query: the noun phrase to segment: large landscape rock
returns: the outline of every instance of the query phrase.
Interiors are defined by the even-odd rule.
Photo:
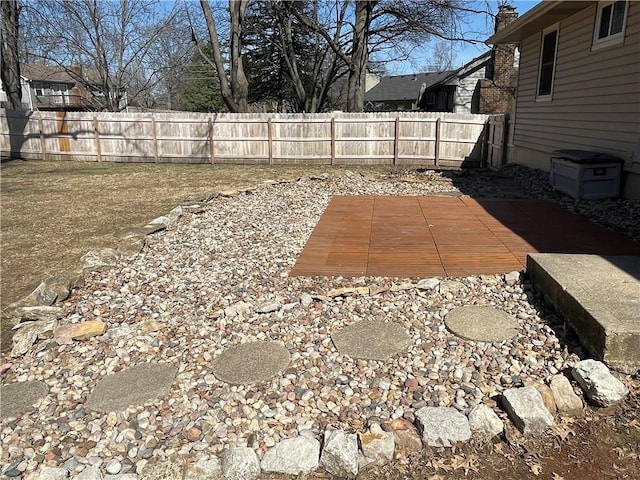
[[[453,443],[467,441],[471,438],[471,433],[467,417],[454,408],[450,407],[423,407],[415,412],[416,419],[419,430],[421,432],[423,440],[427,445],[437,447],[451,447]]]
[[[150,463],[145,466],[138,477],[138,480],[183,480],[185,475],[185,463],[181,461],[165,461],[158,463]]]
[[[348,434],[341,430],[333,430],[327,429],[324,434],[324,445],[320,459],[320,466],[332,474],[340,477],[353,478],[358,475],[358,446],[356,434]]]
[[[491,438],[501,433],[504,429],[504,424],[494,411],[487,405],[483,404],[479,404],[470,411],[468,415],[469,424],[471,431],[483,436]]]
[[[550,388],[553,394],[558,413],[568,415],[581,415],[583,412],[583,403],[581,398],[577,395],[576,395],[570,382],[564,375],[555,375],[550,382]]]
[[[10,355],[13,357],[18,357],[24,355],[35,342],[39,338],[46,338],[52,336],[57,324],[57,320],[48,320],[44,321],[36,321],[20,323],[13,327],[16,331],[13,336],[12,340],[13,344]]]
[[[612,375],[607,366],[604,363],[591,359],[580,361],[572,370],[572,374],[584,392],[588,400],[598,406],[607,407],[619,402],[628,394],[628,390],[625,385]]]
[[[252,448],[246,447],[235,447],[223,451],[221,455],[221,462],[222,472],[226,480],[256,480],[260,474],[260,463],[257,454]]]
[[[395,449],[395,441],[393,433],[384,431],[378,424],[372,424],[368,432],[359,434],[361,449],[367,463],[373,463],[380,465],[393,461]]]
[[[186,468],[184,480],[217,480],[222,478],[222,469],[220,460],[215,456],[208,459],[201,459],[194,463],[189,463]]]
[[[525,434],[543,434],[553,423],[553,415],[548,411],[540,394],[535,388],[531,387],[518,388],[508,389],[503,392],[503,400],[504,406],[511,420],[520,431]]]
[[[93,250],[86,253],[81,259],[82,268],[84,273],[109,269],[116,266],[117,262],[117,255],[116,250],[110,248],[106,248],[101,250]]]
[[[50,467],[48,466],[41,469],[38,475],[37,480],[65,480],[69,477],[69,472],[67,469],[59,467]]]
[[[320,442],[314,438],[310,431],[304,431],[297,437],[283,440],[265,453],[261,463],[261,467],[264,472],[270,472],[294,475],[306,474],[318,468],[320,455]]]

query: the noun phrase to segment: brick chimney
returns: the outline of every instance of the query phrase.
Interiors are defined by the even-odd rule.
[[[514,57],[516,46],[515,44],[506,44],[504,45],[495,45],[493,51],[493,80],[497,86],[504,87],[515,85],[515,78],[516,70],[514,66]],[[495,32],[502,30],[518,18],[518,14],[514,6],[507,5],[501,5],[498,10],[495,21]]]
[[[73,76],[75,80],[82,80],[83,78],[83,71],[82,64],[78,62],[73,62],[70,68],[72,72]]]
[[[514,65],[516,44],[502,44],[493,46],[490,63],[487,73],[487,78],[480,80],[480,97],[478,113],[493,114],[507,113],[513,108],[515,99],[515,92],[517,81],[517,69]],[[499,6],[495,21],[495,32],[500,31],[516,20],[519,16],[514,6],[504,4]]]

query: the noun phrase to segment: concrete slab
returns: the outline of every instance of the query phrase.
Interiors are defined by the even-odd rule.
[[[32,409],[33,405],[37,403],[39,399],[47,395],[49,390],[46,384],[40,381],[24,381],[0,386],[0,399],[1,403],[0,410],[0,418],[3,419],[11,417],[17,417]]]
[[[640,369],[640,274],[640,256],[608,256],[569,254],[545,254],[537,253],[528,255],[527,270],[535,287],[544,293],[545,297],[570,324],[576,331],[582,343],[595,358],[604,361],[609,367],[626,373],[633,374]]]
[[[515,317],[495,308],[486,306],[464,306],[450,311],[445,318],[445,324],[448,330],[458,336],[469,340],[493,343],[509,340],[517,335],[517,330],[518,322]]]
[[[270,341],[256,341],[234,346],[224,351],[221,355],[217,357],[213,366],[213,374],[221,381],[234,385],[248,385],[267,381],[276,376],[288,366],[290,359],[289,352],[282,343]]]
[[[351,325],[333,332],[332,337],[333,342],[339,352],[357,359],[375,360],[384,361],[408,347],[411,342],[411,338],[404,328],[394,322],[370,321],[358,321]]]
[[[175,365],[167,364],[143,363],[105,377],[99,382],[87,398],[86,407],[90,409],[102,412],[116,412],[124,410],[133,405],[139,405],[149,400],[159,399],[168,395],[178,370]]]

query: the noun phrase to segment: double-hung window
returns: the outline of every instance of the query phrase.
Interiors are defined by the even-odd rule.
[[[612,1],[599,2],[594,33],[594,37],[593,44],[596,48],[600,46],[607,45],[618,44],[623,42],[626,23],[627,11],[629,2],[624,0]]]
[[[557,48],[559,32],[559,26],[555,25],[544,30],[542,34],[542,38],[540,54],[537,89],[537,94],[536,98],[541,101],[550,100],[552,95],[555,72]]]

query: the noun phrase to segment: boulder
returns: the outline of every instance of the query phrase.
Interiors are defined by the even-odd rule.
[[[359,435],[362,452],[368,463],[373,463],[380,465],[393,461],[395,448],[395,441],[393,433],[384,431],[378,424],[372,424],[368,432],[358,434]]]
[[[588,400],[598,406],[607,407],[617,403],[623,399],[628,393],[628,389],[625,385],[612,375],[610,371],[606,365],[599,361],[590,359],[579,362],[572,370],[572,374],[584,392]]]
[[[471,433],[467,417],[452,407],[423,407],[415,412],[416,420],[424,442],[430,446],[439,447],[451,447],[453,443],[467,441],[471,438]]]
[[[472,432],[475,432],[482,436],[490,438],[497,436],[504,430],[504,424],[491,407],[484,404],[479,404],[470,411],[468,415],[469,425]]]
[[[535,388],[531,387],[507,389],[503,393],[503,400],[504,406],[510,418],[517,428],[524,434],[543,434],[553,423],[553,415],[548,411],[540,394]]]
[[[261,467],[264,472],[268,472],[281,473],[291,475],[296,475],[307,474],[318,468],[319,464],[320,450],[320,442],[314,438],[310,431],[304,431],[300,436],[283,440],[265,453],[261,463]]]
[[[165,462],[154,463],[150,463],[145,466],[138,477],[139,480],[183,480],[185,473],[185,464],[180,461],[163,461]]]
[[[358,449],[357,438],[355,434],[348,434],[341,430],[335,430],[327,429],[324,434],[324,445],[320,459],[320,466],[333,475],[341,477],[352,478],[356,477],[358,473]]]
[[[57,321],[53,320],[47,321],[38,321],[22,323],[12,327],[17,330],[13,336],[13,346],[10,355],[13,357],[18,357],[26,353],[38,338],[46,338],[52,335],[57,325]]]
[[[117,263],[117,254],[115,250],[111,248],[107,248],[97,251],[93,250],[86,253],[81,259],[82,268],[84,273],[106,270],[115,267]]]
[[[48,467],[48,466],[41,469],[37,478],[37,480],[65,480],[69,477],[69,472],[67,469],[60,467]]]
[[[581,398],[577,395],[576,395],[570,382],[564,375],[555,375],[550,382],[550,388],[553,394],[558,413],[562,414],[575,416],[583,414],[583,403]]]
[[[216,457],[212,457],[207,460],[202,459],[192,464],[188,464],[186,468],[184,480],[217,480],[222,478],[222,470],[220,460]]]
[[[260,463],[257,454],[252,448],[246,447],[233,447],[222,452],[221,461],[222,473],[227,480],[256,480],[260,474]]]

